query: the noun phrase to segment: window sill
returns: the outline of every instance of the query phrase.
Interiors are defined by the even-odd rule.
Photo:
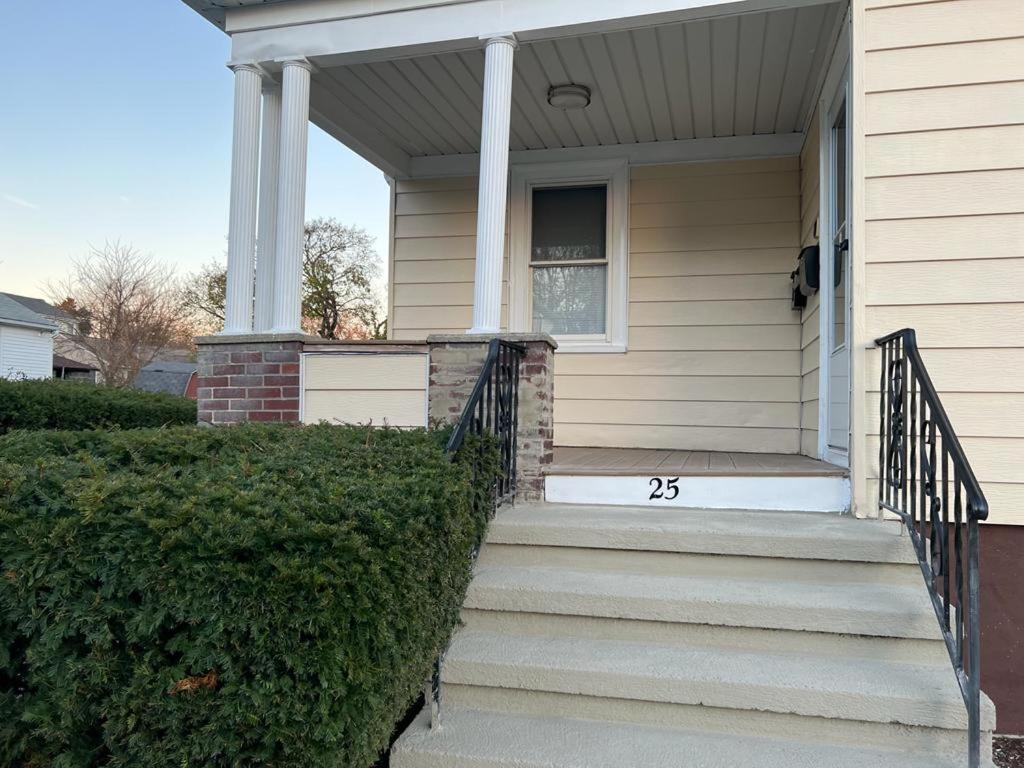
[[[565,340],[554,337],[558,344],[557,353],[616,353],[621,354],[627,351],[626,345],[607,342],[587,342],[575,340]]]

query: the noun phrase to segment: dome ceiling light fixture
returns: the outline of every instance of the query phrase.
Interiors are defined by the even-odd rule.
[[[580,109],[586,108],[591,102],[591,91],[589,87],[573,83],[553,85],[548,88],[547,100],[550,106],[561,110]]]

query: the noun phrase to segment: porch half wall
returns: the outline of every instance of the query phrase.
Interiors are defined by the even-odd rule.
[[[555,353],[555,443],[561,445],[668,448],[798,453],[801,445],[801,394],[804,336],[801,312],[790,309],[789,278],[801,241],[801,184],[800,157],[632,167],[630,183],[629,351],[624,354]],[[473,299],[476,179],[471,177],[395,182],[391,280],[391,335],[394,340],[422,340],[429,333],[464,331],[470,325]]]

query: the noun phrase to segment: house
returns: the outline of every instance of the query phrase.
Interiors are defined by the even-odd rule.
[[[150,363],[143,367],[132,384],[132,388],[153,392],[161,392],[196,399],[196,374],[197,368],[196,363],[159,360]]]
[[[98,369],[93,365],[75,360],[56,353],[53,353],[52,368],[54,378],[69,380],[85,381],[95,384],[98,380]]]
[[[0,378],[14,379],[27,378],[48,378],[52,376],[53,337],[57,327],[53,322],[4,294],[0,294]]]
[[[56,325],[60,333],[70,335],[76,334],[79,320],[64,310],[42,299],[9,293],[1,294],[16,302],[31,311],[35,312]]]
[[[278,2],[185,0],[229,35],[235,85],[226,318],[223,333],[200,340],[199,418],[215,423],[305,418],[379,422],[394,412],[450,420],[460,414],[489,338],[501,336],[524,355],[516,401],[520,487],[540,498],[499,514],[480,559],[458,635],[436,679],[442,729],[415,722],[391,756],[395,765],[977,765],[988,758],[990,732],[1024,733],[1024,607],[1017,576],[1024,526],[1024,383],[1024,6],[1017,0],[782,0],[624,0],[620,2],[282,0]],[[308,120],[381,169],[390,181],[389,341],[361,348],[312,341],[300,334],[300,269]],[[803,286],[794,308],[792,272]]]

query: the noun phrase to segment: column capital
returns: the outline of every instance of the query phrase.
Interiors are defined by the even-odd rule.
[[[513,33],[502,33],[500,34],[493,34],[480,36],[479,39],[484,42],[485,47],[495,44],[504,44],[508,45],[514,49],[518,49],[518,41]]]
[[[315,69],[314,65],[305,57],[298,56],[275,59],[275,63],[280,64],[282,69],[289,67],[298,67],[312,73]]]
[[[266,78],[267,74],[266,70],[259,64],[255,62],[228,62],[227,66],[231,71],[236,73],[242,71],[247,72],[251,72],[258,75],[262,78]]]

